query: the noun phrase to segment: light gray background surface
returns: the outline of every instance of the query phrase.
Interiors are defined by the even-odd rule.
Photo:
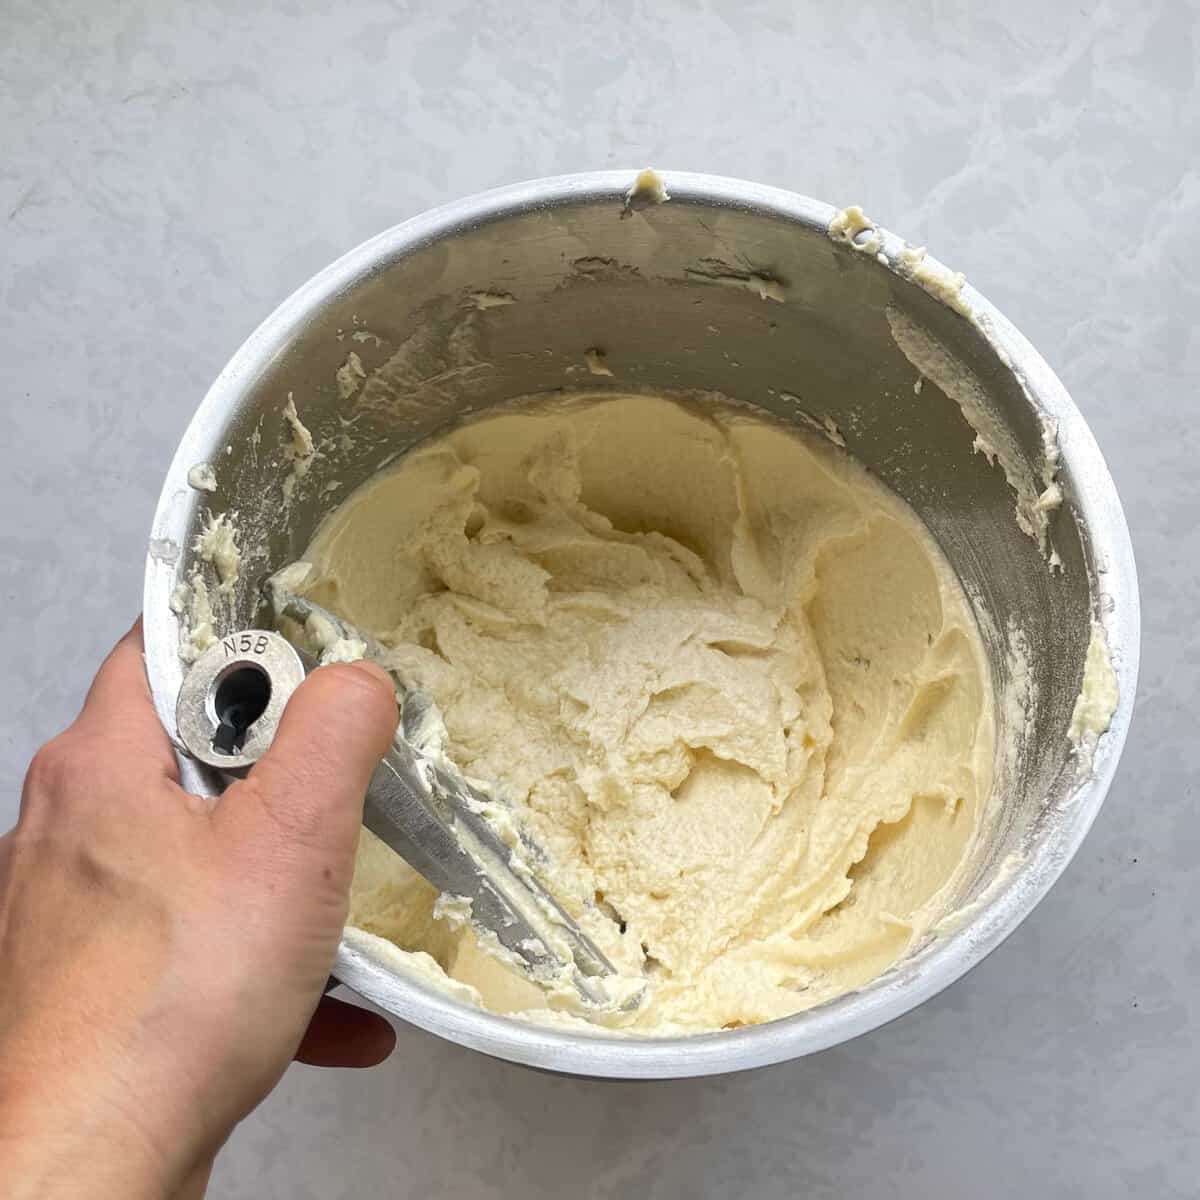
[[[404,1026],[393,1060],[364,1075],[293,1068],[275,1095],[239,1129],[218,1162],[210,1194],[217,1198],[538,1197],[1187,1197],[1200,1190],[1198,1019],[1196,682],[1200,359],[1200,12],[1195,3],[863,0],[851,4],[664,0],[471,4],[463,0],[259,1],[0,0],[0,595],[3,605],[0,829],[12,821],[30,752],[72,717],[97,661],[136,613],[151,508],[174,445],[208,384],[243,337],[289,291],[352,244],[424,208],[494,184],[584,168],[654,165],[741,176],[852,204],[964,271],[1045,353],[1090,421],[1124,498],[1139,559],[1145,626],[1141,690],[1129,746],[1108,803],[1067,876],[1007,944],[951,990],[890,1027],[814,1058],[740,1077],[664,1084],[599,1084],[545,1077],[463,1051]]]

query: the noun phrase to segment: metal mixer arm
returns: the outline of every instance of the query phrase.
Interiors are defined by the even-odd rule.
[[[616,972],[607,959],[536,879],[526,859],[528,850],[515,835],[512,847],[499,836],[485,814],[498,809],[498,802],[475,787],[450,763],[423,751],[405,737],[417,722],[403,719],[392,745],[373,774],[364,802],[363,824],[446,896],[460,897],[469,903],[471,923],[487,942],[494,936],[498,955],[521,967],[533,981],[556,992],[575,990],[590,1006],[613,1007],[602,980]],[[176,709],[180,739],[190,756],[230,777],[244,773],[268,748],[287,700],[314,663],[277,632],[247,629],[223,638],[198,659],[185,678]],[[426,710],[429,701],[414,691],[402,700],[409,715]]]

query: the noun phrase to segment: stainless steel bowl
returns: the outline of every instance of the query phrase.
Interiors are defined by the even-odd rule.
[[[635,1078],[717,1074],[800,1057],[873,1029],[938,992],[983,958],[1030,912],[1070,860],[1104,800],[1125,738],[1135,690],[1139,640],[1138,592],[1127,526],[1111,478],[1086,423],[1049,367],[1017,331],[972,288],[962,293],[976,319],[970,321],[885,262],[826,235],[834,208],[788,192],[725,178],[666,172],[669,202],[626,214],[623,200],[635,172],[602,172],[523,183],[450,204],[397,226],[356,248],[295,292],[250,336],[212,386],[183,438],[162,488],[147,559],[144,602],[148,669],[157,710],[171,733],[182,670],[171,590],[198,563],[193,543],[205,512],[236,511],[244,552],[241,579],[220,620],[232,629],[254,623],[261,577],[302,554],[323,512],[398,453],[466,414],[518,396],[573,388],[720,392],[802,425],[832,419],[851,453],[910,503],[934,532],[980,612],[997,687],[1006,688],[1014,637],[1025,637],[1034,699],[1025,721],[1001,707],[999,737],[1008,750],[995,799],[1000,817],[976,854],[959,898],[966,916],[868,986],[808,1012],[766,1025],[687,1038],[617,1038],[544,1029],[466,1007],[344,941],[333,970],[344,983],[392,1013],[458,1043],[519,1063],[582,1075]],[[1049,527],[1064,570],[1055,574],[1014,518],[1014,496],[1002,473],[973,452],[974,433],[957,405],[931,382],[914,392],[915,370],[894,342],[885,311],[890,304],[944,346],[980,381],[988,407],[1011,434],[1020,460],[1035,472],[1041,466],[1043,417],[1057,421],[1064,502]],[[1119,681],[1120,703],[1087,778],[1078,779],[1066,735],[1094,616],[1104,624]],[[290,394],[321,452],[285,503],[289,428],[281,411]],[[189,467],[212,463],[219,485],[212,495],[188,487]],[[587,373],[583,353],[603,348],[612,378]],[[186,785],[212,793],[217,783],[185,762]],[[903,243],[885,234],[881,249],[894,264]],[[371,380],[343,369],[352,350]]]

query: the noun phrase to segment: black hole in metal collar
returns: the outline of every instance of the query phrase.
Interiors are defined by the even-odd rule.
[[[244,664],[233,669],[219,681],[214,697],[214,709],[218,724],[212,740],[213,749],[220,753],[231,755],[239,753],[243,747],[249,730],[265,711],[271,696],[271,684],[269,676],[254,664]]]

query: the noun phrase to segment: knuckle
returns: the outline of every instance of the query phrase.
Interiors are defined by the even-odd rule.
[[[264,786],[263,781],[252,776],[240,781],[227,791],[226,798],[239,805],[252,805],[263,814],[274,831],[285,841],[304,843],[317,838],[322,823],[317,813],[305,794],[312,786],[311,780],[300,771],[281,763],[274,763],[270,786]]]
[[[74,726],[46,743],[36,751],[28,767],[21,795],[21,819],[59,813],[65,809],[78,810],[98,794],[103,785],[105,742],[78,727]]]
[[[222,797],[221,803],[231,824],[238,829],[239,852],[250,855],[278,879],[306,875],[313,862],[330,860],[352,864],[359,831],[358,821],[339,820],[321,800],[323,780],[306,771],[283,768],[277,762],[269,780],[252,776],[235,783]]]
[[[76,774],[77,760],[72,735],[64,733],[41,746],[34,754],[27,771],[23,792],[23,803],[44,803],[67,792]]]

